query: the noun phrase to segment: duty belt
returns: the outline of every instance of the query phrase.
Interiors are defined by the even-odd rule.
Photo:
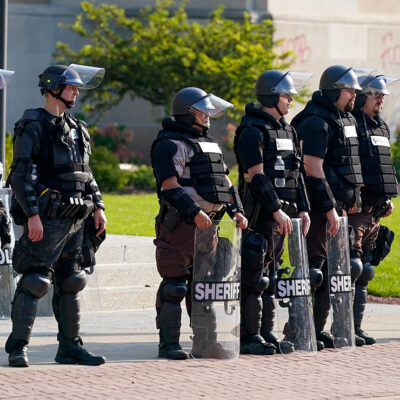
[[[225,207],[222,207],[221,210],[217,211],[213,211],[209,212],[206,213],[211,220],[221,220],[226,211]]]
[[[90,195],[84,198],[76,197],[71,197],[66,201],[61,200],[61,193],[53,191],[51,191],[48,200],[47,204],[44,211],[48,217],[55,218],[55,217],[70,218],[85,219],[90,213],[94,211],[95,207]]]

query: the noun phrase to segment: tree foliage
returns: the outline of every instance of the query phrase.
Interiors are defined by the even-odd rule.
[[[77,16],[74,25],[67,27],[77,34],[87,39],[87,44],[77,51],[72,50],[66,43],[57,43],[55,55],[58,62],[66,64],[72,63],[106,67],[106,76],[101,86],[83,94],[83,100],[90,99],[90,104],[86,108],[96,119],[117,104],[127,95],[133,100],[137,97],[149,100],[152,104],[165,106],[168,112],[170,102],[175,92],[183,87],[192,86],[200,87],[221,97],[235,104],[235,109],[230,111],[230,116],[237,120],[246,104],[254,98],[254,85],[257,78],[262,72],[270,68],[287,69],[294,60],[294,54],[289,51],[278,55],[273,48],[278,43],[273,41],[273,23],[269,19],[257,24],[252,23],[249,14],[245,13],[242,23],[223,18],[223,6],[218,7],[212,14],[208,23],[202,24],[189,20],[185,8],[185,1],[181,2],[174,10],[175,2],[171,0],[157,0],[155,8],[145,7],[138,17],[126,17],[124,10],[114,5],[107,4],[95,5],[86,1],[81,4],[83,12]]]

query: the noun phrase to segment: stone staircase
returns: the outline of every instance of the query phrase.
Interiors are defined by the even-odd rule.
[[[155,247],[153,243],[153,238],[116,235],[107,235],[107,238],[96,254],[97,265],[93,274],[88,276],[88,284],[81,294],[81,312],[123,310],[134,310],[154,307],[157,289],[161,279],[157,271],[155,260]],[[39,301],[38,315],[51,315],[51,292]]]

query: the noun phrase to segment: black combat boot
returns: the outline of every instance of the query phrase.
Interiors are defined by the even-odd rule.
[[[165,302],[159,310],[157,310],[160,324],[160,328],[159,335],[160,339],[158,357],[175,360],[183,360],[188,358],[188,353],[183,350],[179,343],[181,322],[181,307],[179,303],[177,304]]]
[[[317,344],[318,351],[320,351],[320,347],[322,347],[321,350],[322,350],[325,348],[335,348],[334,343],[334,338],[330,333],[323,331],[319,331],[321,332],[316,332],[316,336]],[[323,348],[320,343],[319,345],[318,342],[322,342]]]
[[[10,351],[8,359],[10,368],[11,367],[28,367],[29,363],[27,353],[28,348],[27,347],[26,343],[22,342],[18,344]]]
[[[94,355],[86,350],[83,346],[82,338],[78,337],[74,339],[67,339],[63,338],[60,340],[58,350],[55,359],[56,362],[63,364],[69,364],[94,365],[100,365],[105,363],[106,361],[105,357],[101,356]]]
[[[369,335],[359,327],[356,327],[355,330],[356,338],[358,337],[363,340],[366,345],[371,345],[376,343],[376,339]]]

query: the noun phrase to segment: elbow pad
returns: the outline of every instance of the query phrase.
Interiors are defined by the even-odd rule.
[[[281,204],[279,199],[275,192],[272,184],[269,178],[264,174],[257,174],[252,177],[251,183],[251,190],[253,195],[256,200],[267,213],[271,214],[282,208],[281,207]]]
[[[312,203],[316,205],[325,213],[336,207],[336,202],[327,180],[324,178],[319,178],[311,176],[306,176],[305,180],[307,188],[312,200]]]
[[[176,188],[161,191],[160,195],[167,203],[178,211],[184,218],[188,220],[193,221],[195,217],[201,210],[200,206],[195,202],[191,198],[180,186]]]
[[[296,203],[297,203],[298,212],[305,211],[310,212],[311,209],[310,204],[308,197],[307,191],[305,185],[303,176],[300,172],[298,179],[297,195],[297,199]]]

